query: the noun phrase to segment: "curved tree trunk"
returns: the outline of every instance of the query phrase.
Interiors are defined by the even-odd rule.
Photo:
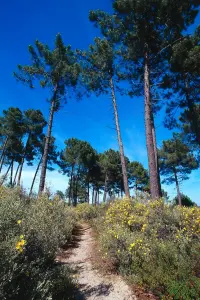
[[[148,53],[146,53],[145,56],[145,61],[144,78],[144,82],[145,104],[145,123],[146,137],[146,141],[148,156],[149,173],[150,177],[150,188],[152,200],[160,197],[159,185],[157,167],[156,158],[155,156],[154,145],[152,127],[152,111],[150,95],[150,81],[149,62]]]
[[[118,111],[117,106],[115,92],[112,76],[110,79],[110,85],[112,96],[112,100],[114,111],[116,128],[117,132],[118,142],[119,146],[120,154],[122,169],[123,179],[125,195],[130,198],[130,194],[128,182],[127,172],[125,158],[124,154],[124,150],[122,141],[120,128],[119,121]]]
[[[177,174],[176,169],[174,169],[175,182],[176,184],[177,192],[178,202],[180,206],[182,206],[182,202],[180,190],[179,185]]]
[[[29,194],[29,198],[32,194],[32,193],[35,182],[39,169],[42,162],[42,155],[40,159],[40,160],[37,166],[33,179],[30,190]]]
[[[29,134],[27,139],[26,146],[25,146],[23,155],[22,160],[20,166],[20,168],[18,178],[17,185],[20,186],[21,177],[24,163],[27,150],[30,138],[30,134]]]
[[[56,85],[54,92],[54,93],[51,104],[49,119],[48,125],[47,136],[46,135],[44,150],[42,162],[42,168],[41,172],[39,188],[39,192],[37,193],[40,193],[44,191],[46,175],[47,165],[48,159],[49,143],[50,145],[51,133],[52,129],[53,119],[54,114],[56,97],[57,91],[57,87]]]
[[[17,184],[16,183],[16,181],[18,173],[20,167],[20,163],[19,163],[16,170],[14,178],[13,185]]]
[[[0,173],[1,173],[3,165],[5,153],[6,147],[8,142],[8,138],[7,136],[4,142],[2,152],[0,158]]]
[[[3,178],[0,184],[1,187],[6,179],[11,167],[12,163],[12,160],[11,163],[10,163],[6,172],[3,176]]]

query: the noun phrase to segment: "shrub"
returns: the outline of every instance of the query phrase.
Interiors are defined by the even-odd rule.
[[[94,206],[87,203],[81,203],[76,206],[75,211],[79,220],[82,220],[80,219],[87,221],[91,220],[97,217],[102,214],[104,208],[103,204],[102,206]]]
[[[195,206],[195,204],[187,195],[181,194],[181,199],[183,207],[184,206],[191,207],[191,206]],[[179,203],[178,197],[176,196],[173,201],[177,206]]]
[[[65,285],[65,298],[60,299],[72,299],[71,293],[73,284],[70,278],[70,272],[68,268],[59,266],[55,263],[56,255],[59,247],[70,240],[75,221],[74,213],[72,209],[65,207],[64,203],[55,198],[52,202],[44,195],[37,200],[27,198],[20,189],[10,189],[3,187],[0,190],[0,286],[0,299],[59,299],[57,296]]]
[[[200,209],[196,207],[191,208],[174,206],[165,204],[161,199],[153,202],[147,202],[147,204],[135,203],[130,200],[121,200],[110,204],[105,217],[101,219],[98,227],[100,232],[99,238],[103,253],[111,259],[122,274],[127,277],[130,281],[156,291],[160,296],[167,295],[167,299],[196,299],[200,299],[200,281],[199,277],[200,271],[200,257],[199,253],[200,245],[199,235],[200,231]]]

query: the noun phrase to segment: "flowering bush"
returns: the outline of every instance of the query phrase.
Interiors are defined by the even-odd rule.
[[[154,290],[160,295],[167,295],[167,299],[200,299],[200,252],[200,208],[196,207],[190,208],[168,205],[161,200],[145,203],[147,204],[137,203],[126,199],[116,201],[110,205],[104,218],[99,225],[99,236],[103,254],[113,261],[120,272],[127,277],[133,282]]]
[[[93,219],[97,217],[102,213],[104,208],[102,204],[102,206],[94,206],[87,203],[81,203],[76,206],[75,211],[78,218],[78,219],[88,221]]]
[[[68,268],[57,265],[55,262],[56,255],[59,248],[70,239],[74,225],[75,219],[73,210],[65,206],[64,203],[56,199],[50,201],[47,196],[43,195],[38,200],[30,199],[19,189],[9,189],[1,186],[0,191],[0,299],[66,299],[73,299],[71,295],[72,287],[72,282],[70,278],[70,272]],[[60,295],[65,295],[60,298]]]

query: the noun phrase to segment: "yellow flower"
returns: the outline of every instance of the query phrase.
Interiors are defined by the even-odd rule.
[[[20,245],[23,246],[24,246],[26,242],[23,238],[20,242]]]
[[[20,239],[23,239],[24,237],[24,235],[20,235]]]
[[[19,221],[18,219],[17,224],[20,225],[22,221],[20,219]]]
[[[22,243],[18,242],[16,244],[16,248],[18,251],[21,247],[21,244]]]

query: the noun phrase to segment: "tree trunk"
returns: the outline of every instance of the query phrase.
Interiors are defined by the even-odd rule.
[[[11,163],[10,163],[6,172],[3,176],[3,178],[0,184],[0,186],[2,186],[10,170],[12,164],[12,160]]]
[[[138,198],[138,187],[136,182],[135,187],[135,196],[137,200]]]
[[[47,134],[45,142],[43,157],[42,162],[42,168],[41,172],[39,188],[39,192],[37,193],[41,193],[44,191],[46,175],[47,166],[48,158],[49,145],[50,143],[51,135],[53,120],[55,105],[57,91],[57,87],[56,85],[54,92],[54,93],[51,104],[49,119]]]
[[[150,188],[152,200],[160,197],[159,188],[158,176],[157,167],[154,149],[153,135],[152,128],[152,109],[151,105],[150,92],[149,63],[148,53],[146,53],[145,56],[145,62],[144,79],[144,83],[145,103],[145,123],[146,137],[146,141],[148,156],[149,173],[150,177]]]
[[[100,204],[99,201],[99,188],[97,191],[97,204],[99,205]]]
[[[179,185],[177,174],[176,169],[174,169],[175,182],[176,184],[177,192],[178,202],[180,206],[182,206],[182,202],[180,190]]]
[[[12,188],[13,180],[13,170],[14,164],[14,160],[12,160],[11,167],[10,180],[10,185]]]
[[[154,149],[156,164],[158,177],[159,189],[160,196],[162,196],[162,191],[161,187],[160,174],[159,168],[158,155],[157,147],[156,132],[155,130],[154,117],[152,113],[152,129],[153,141]]]
[[[73,182],[74,168],[74,164],[72,164],[71,174],[70,178],[69,191],[69,205],[71,205],[72,194],[73,188]]]
[[[88,178],[87,188],[88,202],[89,205],[90,201],[90,194],[88,193],[90,193],[89,180]]]
[[[104,190],[103,202],[105,203],[106,201],[107,192],[108,178],[106,173],[105,177]]]
[[[3,165],[5,152],[8,141],[8,137],[7,136],[4,142],[2,152],[0,158],[0,173],[1,173]]]
[[[30,190],[29,194],[29,198],[32,194],[32,192],[35,182],[39,169],[42,162],[42,155],[40,159],[40,160],[36,169],[33,179]]]
[[[94,198],[95,192],[95,188],[93,186],[92,193],[92,205],[94,205]]]
[[[16,181],[18,173],[20,167],[20,163],[19,163],[15,173],[13,184],[14,186],[16,183]]]
[[[120,128],[119,121],[117,105],[116,100],[115,91],[113,82],[113,78],[111,76],[110,81],[110,85],[112,96],[112,100],[114,111],[116,128],[117,132],[118,142],[119,146],[120,154],[122,169],[123,178],[124,188],[125,193],[126,197],[130,198],[130,194],[128,182],[127,172],[125,159],[123,145],[122,141]]]
[[[17,185],[20,186],[21,177],[24,163],[25,157],[27,150],[30,138],[30,134],[29,133],[25,148],[24,147],[24,151],[20,167],[18,178]]]
[[[95,189],[94,198],[94,203],[96,207],[97,204],[98,190],[99,189]]]

